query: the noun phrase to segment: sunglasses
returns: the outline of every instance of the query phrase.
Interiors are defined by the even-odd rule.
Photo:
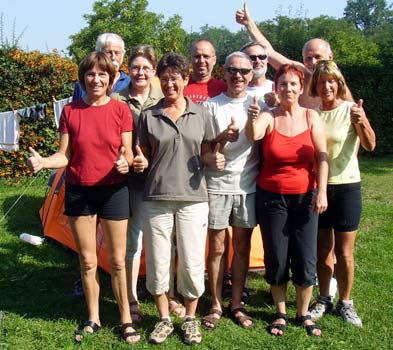
[[[252,61],[256,61],[257,58],[262,61],[263,60],[267,59],[268,56],[265,54],[262,55],[262,54],[258,55],[249,55],[249,56]]]
[[[242,68],[230,67],[226,67],[225,70],[232,75],[236,75],[234,74],[239,73],[242,75],[246,75],[252,71],[252,69],[248,68]]]

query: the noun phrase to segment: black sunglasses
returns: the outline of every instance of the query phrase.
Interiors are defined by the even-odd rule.
[[[249,55],[249,56],[252,61],[256,61],[257,58],[262,61],[263,60],[267,59],[268,56],[265,54],[262,55],[262,54],[258,55]]]
[[[251,72],[253,70],[249,68],[242,68],[230,67],[226,67],[225,70],[232,75],[236,75],[234,74],[239,73],[242,75],[245,75]]]

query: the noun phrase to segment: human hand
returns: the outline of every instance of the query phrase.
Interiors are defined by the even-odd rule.
[[[326,191],[318,190],[317,194],[314,200],[313,207],[314,212],[318,214],[320,214],[326,211],[327,207],[328,207]]]
[[[242,25],[247,26],[250,21],[251,21],[251,17],[247,6],[247,4],[245,1],[243,8],[244,9],[238,9],[236,12],[236,22]]]
[[[148,166],[148,162],[143,153],[140,147],[141,146],[136,145],[135,147],[136,153],[136,157],[135,155],[133,163],[134,171],[137,173],[142,173]]]
[[[214,164],[216,168],[216,169],[220,170],[224,169],[225,165],[225,156],[221,153],[220,152],[220,147],[221,147],[220,143],[217,143],[215,146],[213,153]]]
[[[350,115],[350,119],[351,123],[356,124],[363,124],[366,118],[364,110],[362,106],[363,105],[363,101],[361,98],[356,104],[351,107]]]
[[[129,172],[129,164],[124,155],[125,153],[125,148],[126,147],[122,146],[119,151],[118,157],[117,158],[115,162],[114,162],[116,170],[121,174],[125,174]]]
[[[29,147],[29,151],[31,155],[28,159],[27,162],[27,164],[30,170],[33,171],[34,174],[40,171],[43,167],[43,159],[38,152],[37,152],[31,147]]]
[[[253,102],[249,107],[248,110],[248,119],[253,121],[256,120],[261,112],[261,108],[258,103],[258,97],[254,95]]]
[[[232,115],[231,119],[231,123],[230,123],[225,131],[225,140],[228,142],[234,142],[238,140],[239,136],[239,128],[236,122],[235,116],[234,118]]]
[[[270,108],[276,107],[278,106],[280,102],[277,94],[275,93],[274,84],[272,86],[272,91],[265,94],[264,97],[265,102],[268,106]]]

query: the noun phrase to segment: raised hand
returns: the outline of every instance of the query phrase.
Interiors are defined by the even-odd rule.
[[[129,172],[129,165],[124,155],[125,153],[125,148],[126,147],[122,146],[119,151],[118,157],[117,158],[115,162],[114,162],[116,170],[121,174],[125,174]]]
[[[247,5],[247,4],[245,1],[243,8],[244,9],[238,9],[236,12],[236,22],[242,25],[248,26],[247,25],[251,19],[251,18]]]
[[[220,152],[220,147],[221,147],[220,143],[217,143],[213,151],[213,156],[216,169],[220,170],[224,169],[225,165],[225,158],[223,154],[221,153]]]
[[[137,173],[142,173],[148,166],[148,162],[143,153],[140,147],[141,146],[136,145],[135,147],[136,153],[136,157],[135,155],[133,163],[134,171]]]
[[[38,152],[37,152],[31,147],[29,147],[29,151],[31,155],[28,159],[27,162],[29,169],[35,173],[39,172],[43,167],[43,159]]]
[[[356,124],[361,124],[364,122],[366,117],[365,114],[363,107],[363,101],[361,98],[356,104],[351,107],[350,117],[351,123]]]
[[[249,107],[248,110],[248,119],[252,120],[256,120],[261,112],[261,108],[258,103],[258,97],[254,95],[253,102]]]

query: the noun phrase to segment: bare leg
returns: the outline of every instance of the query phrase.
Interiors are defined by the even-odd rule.
[[[318,278],[319,294],[326,297],[329,296],[329,291],[330,281],[332,277],[334,269],[334,238],[333,231],[329,229],[318,230],[317,256],[318,254],[317,265],[317,272]]]
[[[233,310],[241,307],[242,305],[241,301],[243,289],[246,279],[247,272],[249,267],[249,260],[251,244],[251,236],[254,228],[247,228],[233,227],[233,236],[232,241],[234,252],[232,267],[232,291],[231,310]],[[245,327],[250,327],[252,324],[252,320],[245,320],[242,325]],[[237,312],[242,316],[244,316],[241,312]],[[233,315],[237,318],[239,316]]]
[[[338,286],[339,294],[339,300],[350,300],[350,294],[352,289],[354,278],[354,258],[353,254],[357,231],[353,231],[351,232],[336,232],[335,235],[336,243],[335,248],[335,252],[337,261],[337,265],[336,274]]]
[[[106,243],[111,275],[112,289],[119,308],[121,324],[130,323],[132,322],[130,312],[127,291],[126,273],[125,264],[126,244],[127,224],[127,220],[112,220],[100,219],[104,234],[105,243]],[[141,337],[138,335],[128,337],[126,341],[130,343],[137,342]],[[124,333],[132,332],[133,331],[132,327],[127,327],[124,331]]]
[[[101,326],[99,314],[99,294],[100,290],[97,266],[96,239],[96,230],[97,216],[80,216],[78,217],[70,217],[68,218],[75,242],[78,249],[81,272],[81,278],[86,302],[88,311],[88,320],[92,321]],[[88,328],[86,331],[91,332],[94,330]]]
[[[276,313],[279,313],[286,314],[286,304],[287,288],[287,284],[283,284],[281,285],[271,285],[271,291],[274,302],[276,309]],[[283,331],[277,328],[272,327],[274,328],[271,329],[271,334],[274,335],[282,335]],[[285,319],[279,318],[273,321],[273,325],[275,324],[286,325]]]
[[[308,309],[312,295],[313,286],[306,287],[300,286],[295,284],[296,293],[297,315],[298,316],[306,316],[308,313]],[[306,326],[312,325],[315,323],[310,319],[304,321],[303,325]],[[321,334],[321,330],[319,329],[314,329],[313,334],[315,336],[320,336]]]

